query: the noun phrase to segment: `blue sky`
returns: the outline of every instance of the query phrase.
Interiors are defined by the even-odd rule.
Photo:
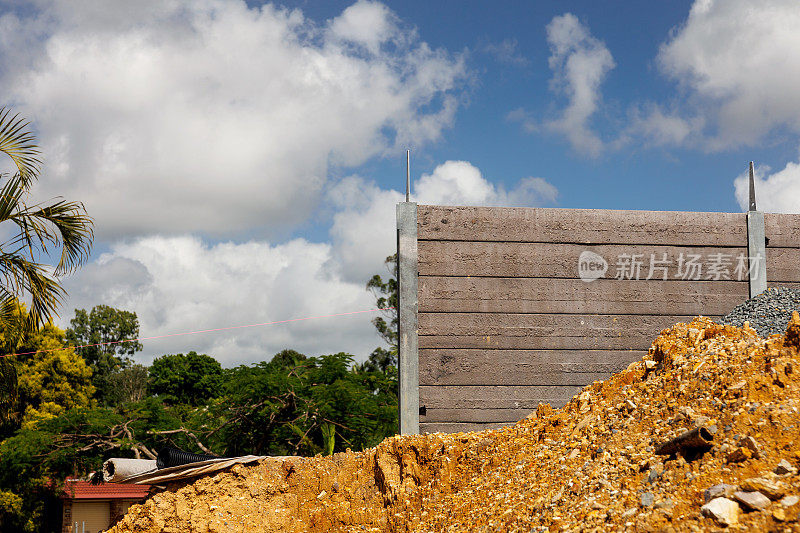
[[[406,147],[411,149],[415,199],[422,203],[736,212],[743,210],[747,163],[757,162],[759,207],[768,211],[797,212],[800,202],[800,53],[800,11],[795,0],[710,0],[659,2],[436,2],[312,1],[269,4],[236,0],[106,2],[103,9],[64,0],[37,0],[33,2],[0,2],[0,71],[8,105],[31,119],[39,136],[46,167],[35,194],[42,198],[58,195],[83,201],[96,222],[95,253],[82,270],[63,281],[70,294],[59,322],[66,326],[74,308],[105,304],[138,312],[144,336],[366,310],[374,303],[364,284],[394,247],[394,206],[403,196]],[[363,360],[379,342],[367,314],[147,342],[139,359],[192,350],[209,353],[228,365],[261,360],[286,347],[313,355],[347,350]]]
[[[797,159],[797,144],[794,138],[777,140],[757,146],[739,147],[711,152],[691,146],[665,147],[635,146],[593,157],[575,151],[564,139],[554,135],[529,133],[507,117],[509,112],[520,107],[544,121],[563,100],[548,88],[552,73],[548,66],[549,50],[545,28],[555,16],[572,13],[610,50],[616,65],[602,84],[603,109],[592,119],[595,128],[610,139],[615,136],[629,106],[651,102],[671,103],[685,95],[678,83],[659,72],[657,61],[659,49],[673,31],[686,21],[692,2],[585,2],[402,2],[386,4],[405,22],[414,27],[428,44],[455,52],[467,50],[472,78],[465,95],[468,102],[459,112],[453,126],[439,142],[426,145],[414,153],[414,171],[429,172],[439,163],[451,159],[471,161],[492,181],[510,186],[522,176],[543,176],[559,188],[558,207],[719,211],[740,211],[732,189],[732,178],[741,173],[750,159],[775,166]],[[365,166],[364,171],[386,186],[401,187],[405,164],[402,152],[394,160],[378,159]],[[317,20],[335,16],[348,6],[347,2],[290,2]],[[498,57],[498,47],[510,51],[510,58]]]

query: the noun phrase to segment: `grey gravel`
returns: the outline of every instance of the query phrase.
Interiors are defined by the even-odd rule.
[[[644,492],[640,497],[640,502],[642,506],[647,507],[652,507],[654,504],[654,494],[650,492]]]
[[[768,289],[757,296],[748,300],[736,307],[729,313],[721,319],[721,323],[740,327],[748,320],[750,325],[762,338],[774,334],[784,334],[793,311],[800,311],[800,289],[794,289],[786,287],[773,287]]]

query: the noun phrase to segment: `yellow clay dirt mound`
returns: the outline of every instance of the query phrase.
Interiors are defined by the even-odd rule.
[[[242,466],[186,484],[171,486],[131,510],[112,532],[167,532],[494,531],[711,531],[723,529],[743,531],[800,531],[800,477],[797,470],[800,460],[800,317],[795,315],[784,337],[759,338],[752,329],[718,325],[703,317],[661,332],[645,358],[604,382],[592,383],[560,411],[543,405],[527,419],[511,427],[483,432],[394,437],[367,451],[342,453],[329,457],[266,460],[255,466]],[[693,439],[678,438],[671,453],[660,446],[698,427]]]

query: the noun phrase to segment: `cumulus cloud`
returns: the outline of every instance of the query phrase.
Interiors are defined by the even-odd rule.
[[[692,140],[697,139],[705,124],[705,119],[700,115],[689,117],[682,116],[679,110],[665,110],[662,106],[652,103],[636,106],[631,106],[629,113],[629,121],[628,125],[620,136],[613,144],[618,147],[628,144],[635,140],[646,144],[660,146],[681,146]]]
[[[521,179],[513,190],[507,191],[501,186],[492,183],[484,177],[479,169],[467,161],[447,161],[435,168],[431,174],[423,174],[415,186],[415,197],[420,203],[436,205],[462,205],[527,206],[532,207],[554,202],[557,196],[557,189],[542,178],[530,177]]]
[[[800,97],[797,88],[800,84],[800,31],[800,12],[796,0],[767,0],[756,3],[746,0],[696,0],[692,7],[687,20],[661,48],[658,58],[662,70],[684,86],[697,107],[703,109],[711,124],[707,146],[711,149],[722,149],[755,143],[771,131],[784,128],[800,134]]]
[[[770,167],[763,166],[755,168],[755,187],[757,208],[761,211],[783,213],[800,213],[800,163],[790,162],[783,169],[770,175]],[[734,182],[736,200],[742,209],[747,211],[749,204],[749,172],[745,172],[737,177]]]
[[[590,123],[592,117],[595,113],[601,100],[600,87],[607,74],[615,65],[612,55],[603,42],[592,36],[588,28],[569,12],[560,16],[554,17],[547,27],[547,38],[551,51],[549,65],[555,75],[550,83],[554,93],[567,97],[567,104],[558,118],[545,122],[544,127],[550,130],[564,135],[576,150],[595,156],[599,155],[603,147],[603,142],[593,130]]]
[[[331,165],[356,166],[399,145],[434,140],[451,124],[458,105],[457,90],[466,70],[462,59],[429,47],[383,4],[361,0],[330,21],[319,23],[306,19],[302,12],[268,5],[250,8],[241,0],[105,2],[102,10],[90,2],[42,0],[33,4],[9,8],[0,19],[0,75],[8,102],[36,122],[49,178],[41,184],[40,196],[58,194],[82,200],[95,219],[101,239],[142,235],[196,232],[218,237],[246,230],[272,236],[306,219],[321,197]]]
[[[374,299],[365,289],[365,279],[350,283],[328,273],[326,264],[331,258],[331,245],[297,239],[280,245],[258,242],[206,244],[196,237],[181,236],[167,237],[156,236],[115,244],[113,248],[64,283],[70,295],[69,307],[63,321],[66,326],[74,308],[89,308],[100,303],[137,312],[143,336],[158,336],[183,332],[368,310],[374,307]],[[147,363],[153,356],[192,350],[211,354],[226,365],[230,365],[267,359],[284,348],[292,348],[310,355],[346,351],[357,355],[363,360],[380,342],[370,322],[371,314],[350,315],[144,341],[145,350],[139,358]]]
[[[395,208],[405,197],[397,191],[383,189],[365,178],[350,176],[330,187],[325,197],[335,210],[328,243],[314,243],[301,238],[277,245],[262,241],[207,243],[195,236],[150,236],[113,244],[109,251],[63,282],[70,296],[61,320],[65,327],[75,308],[88,308],[101,303],[137,312],[143,336],[157,336],[183,332],[373,309],[374,299],[364,286],[372,274],[384,272],[383,260],[395,251]],[[226,365],[265,359],[284,348],[292,348],[311,355],[349,350],[362,361],[381,342],[369,321],[375,314],[357,314],[337,317],[145,341],[144,362],[163,353],[185,352],[192,349],[213,355]],[[490,183],[477,168],[465,161],[447,161],[414,183],[415,200],[427,204],[488,205],[539,205],[555,201],[557,190],[542,178],[524,178],[510,191]]]
[[[395,251],[396,203],[404,200],[404,195],[396,191],[382,189],[374,183],[357,176],[351,176],[338,183],[329,193],[328,197],[337,209],[330,232],[333,244],[333,268],[349,281],[366,280],[372,274],[383,271],[381,262]],[[519,180],[514,189],[508,190],[487,180],[478,168],[466,161],[447,161],[437,166],[430,174],[423,174],[412,186],[412,200],[422,204],[441,205],[543,206],[555,202],[558,193],[557,189],[543,178],[529,177]]]

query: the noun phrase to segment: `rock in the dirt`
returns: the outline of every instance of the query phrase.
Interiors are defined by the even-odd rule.
[[[779,503],[785,507],[790,507],[796,505],[800,502],[800,497],[799,497],[795,495],[791,495],[785,497],[781,499]]]
[[[738,447],[726,456],[726,461],[729,463],[740,463],[752,458],[753,458],[753,453],[748,449],[744,447]]]
[[[641,494],[640,498],[640,502],[643,507],[652,507],[654,503],[654,497],[653,493],[649,492],[646,492]]]
[[[704,501],[707,503],[716,498],[721,497],[730,497],[739,489],[736,486],[728,484],[721,483],[710,487],[704,491]]]
[[[779,511],[777,517],[773,511],[773,515],[777,520],[787,522],[794,522],[800,520],[800,499],[796,495],[792,495],[782,498],[779,503],[780,505],[776,507],[775,511]]]
[[[747,478],[742,484],[742,488],[747,491],[762,493],[772,500],[778,500],[784,496],[786,492],[786,485],[780,481],[763,477]]]
[[[782,459],[775,468],[774,472],[779,475],[790,474],[795,475],[798,471],[796,467],[795,467],[785,459]]]
[[[738,519],[740,510],[739,505],[734,501],[723,497],[719,497],[712,500],[701,507],[701,512],[706,516],[714,518],[717,522],[723,525],[728,526],[738,523]]]
[[[760,454],[759,447],[756,441],[753,437],[749,436],[741,437],[737,443],[737,446],[749,450],[751,453],[753,458],[758,459],[760,458]]]
[[[674,501],[669,497],[666,497],[666,498],[656,503],[655,503],[654,507],[657,509],[670,509],[674,507],[675,505]]]
[[[750,492],[738,491],[733,494],[734,499],[742,505],[745,509],[754,510],[763,510],[771,505],[771,500],[759,492]]]

